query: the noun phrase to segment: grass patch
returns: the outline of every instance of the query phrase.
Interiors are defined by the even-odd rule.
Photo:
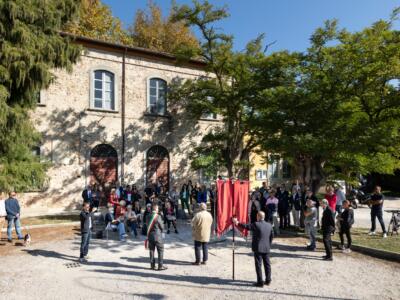
[[[22,218],[21,222],[23,226],[39,225],[50,224],[57,224],[64,223],[75,222],[80,220],[79,215],[75,214],[69,214],[67,215],[47,215],[34,217],[30,217]]]
[[[400,235],[388,235],[388,237],[384,239],[381,233],[377,233],[377,235],[373,236],[368,236],[369,229],[357,228],[352,228],[351,232],[352,238],[352,243],[356,245],[382,250],[398,253],[400,253]],[[335,234],[333,240],[340,241],[338,234]],[[345,241],[346,243],[346,238]]]
[[[386,190],[382,191],[382,193],[384,196],[393,197],[400,198],[400,192],[396,191],[395,191]]]
[[[362,246],[379,250],[383,250],[398,253],[400,254],[400,235],[388,235],[388,237],[384,239],[381,233],[377,233],[377,235],[373,236],[368,236],[369,229],[361,228],[352,228],[351,232],[352,240],[352,244]],[[304,230],[297,228],[290,228],[289,230],[285,230],[291,232],[296,232],[296,233],[305,235]],[[338,233],[336,232],[332,239],[339,242],[340,240]],[[318,237],[322,238],[322,234],[318,233]],[[346,244],[346,237],[345,242]]]

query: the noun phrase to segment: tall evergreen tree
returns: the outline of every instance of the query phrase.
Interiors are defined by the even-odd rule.
[[[0,158],[0,190],[16,189],[22,191],[40,187],[44,182],[46,165],[41,163],[32,153],[32,148],[40,143],[40,135],[35,131],[30,119],[30,111],[36,107],[38,93],[49,85],[54,77],[51,70],[55,68],[70,68],[73,63],[77,61],[80,53],[80,48],[70,42],[69,38],[60,36],[59,32],[63,26],[75,16],[79,8],[75,0],[0,0]]]

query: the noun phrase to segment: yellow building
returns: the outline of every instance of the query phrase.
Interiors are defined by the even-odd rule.
[[[292,182],[291,173],[291,168],[287,161],[280,158],[273,159],[273,156],[267,153],[262,154],[258,154],[254,152],[251,153],[249,158],[250,164],[249,178],[250,182],[250,189],[253,190],[257,187],[262,187],[262,182],[266,182],[268,186],[278,185],[284,183],[288,185]]]

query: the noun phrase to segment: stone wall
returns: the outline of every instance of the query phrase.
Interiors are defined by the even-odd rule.
[[[170,183],[179,183],[190,178],[197,180],[196,174],[190,170],[189,151],[200,142],[203,135],[209,128],[220,125],[218,121],[196,121],[188,119],[180,110],[167,109],[171,116],[169,118],[146,115],[148,83],[150,77],[159,77],[169,82],[177,78],[194,78],[205,73],[201,70],[172,64],[158,60],[127,56],[126,61],[125,102],[125,135],[126,139],[125,156],[125,173],[121,175],[121,107],[122,73],[122,54],[94,49],[86,49],[80,60],[74,67],[71,74],[64,70],[54,70],[55,81],[48,89],[41,92],[41,103],[32,115],[36,126],[43,136],[41,147],[41,157],[52,165],[48,172],[49,182],[46,191],[27,193],[20,196],[25,215],[43,214],[75,210],[80,207],[82,190],[89,181],[89,164],[90,150],[97,145],[103,143],[113,146],[118,154],[118,178],[128,184],[137,184],[139,188],[143,189],[145,181],[146,152],[152,145],[162,145],[169,151],[170,165]],[[116,80],[116,111],[112,112],[90,109],[90,99],[91,73],[96,69],[105,69],[113,72]]]

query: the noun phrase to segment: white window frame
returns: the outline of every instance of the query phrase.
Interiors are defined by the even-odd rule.
[[[167,94],[168,88],[168,82],[165,78],[158,76],[152,76],[147,79],[147,98],[146,113],[163,116],[167,114],[167,107],[168,99],[167,101],[168,96],[168,92]],[[156,112],[156,113],[151,112],[150,107],[150,84],[152,79],[159,80],[165,82],[165,89],[166,89],[165,93],[165,97],[164,112],[160,114],[161,113]],[[158,83],[156,89],[157,90],[157,94],[156,101],[158,102],[159,97],[158,93],[159,93]]]
[[[201,119],[206,120],[217,120],[217,117],[218,119],[217,113],[211,112],[207,113],[203,113],[201,117]],[[207,95],[207,100],[211,102],[213,98],[214,97],[208,96]]]
[[[89,105],[90,109],[102,111],[118,112],[118,103],[119,105],[118,97],[119,93],[118,89],[119,83],[119,79],[116,72],[108,67],[100,66],[95,67],[97,68],[92,68],[90,71],[90,103]],[[94,75],[96,71],[103,71],[108,72],[112,74],[114,78],[113,90],[114,102],[114,109],[108,109],[95,107],[94,102],[95,104],[95,77]],[[104,92],[104,86],[103,88],[103,94]],[[104,97],[103,100],[104,102]]]
[[[266,169],[256,169],[255,174],[256,180],[259,181],[267,180],[268,178],[268,170]],[[261,176],[259,176],[260,174],[258,173],[261,173]]]
[[[272,157],[270,160],[270,162],[268,164],[268,174],[269,178],[273,178],[275,179],[280,177],[279,171],[280,167],[280,160],[281,159]],[[274,167],[275,165],[275,169]],[[276,177],[275,175],[276,173]]]

